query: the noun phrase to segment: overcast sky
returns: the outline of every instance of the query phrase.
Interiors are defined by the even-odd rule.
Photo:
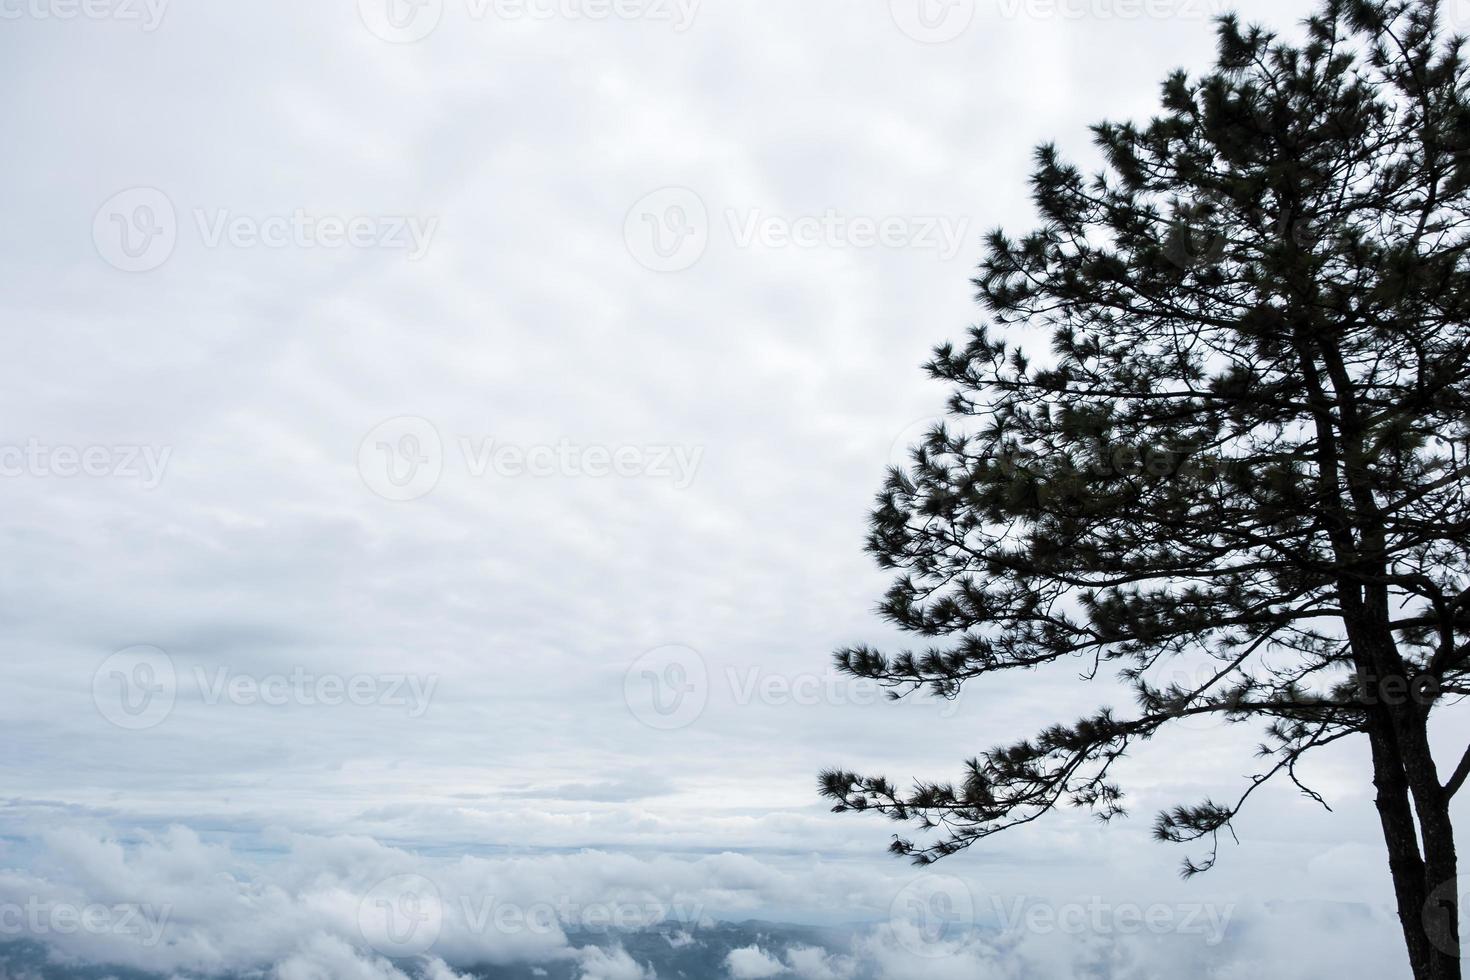
[[[711,918],[873,923],[890,933],[917,872],[883,855],[891,824],[825,812],[814,779],[823,765],[947,779],[968,754],[1127,697],[1064,668],[995,682],[954,704],[888,703],[828,669],[837,645],[898,640],[872,612],[886,581],[861,551],[867,510],[886,467],[942,407],[946,393],[917,370],[929,349],[975,321],[969,278],[985,230],[1029,226],[1029,154],[1046,139],[1088,161],[1087,123],[1148,115],[1169,69],[1209,65],[1213,0],[893,0],[468,0],[205,3],[200,0],[0,0],[4,361],[0,365],[0,590],[6,682],[0,689],[0,903],[172,903],[176,933],[164,944],[101,934],[39,936],[72,955],[192,976],[226,968],[273,970],[286,977],[394,976],[355,922],[363,899],[386,877],[422,875],[445,899],[494,891],[503,901],[686,902]],[[1335,813],[1278,789],[1259,798],[1214,873],[1184,885],[1175,874],[1185,851],[1148,840],[1155,809],[1238,793],[1254,769],[1252,732],[1194,731],[1137,753],[1123,775],[1134,819],[1105,829],[1067,813],[951,860],[927,884],[989,912],[994,900],[1255,909],[1265,931],[1229,976],[1295,976],[1294,955],[1335,948],[1400,969],[1387,879],[1360,746],[1325,753],[1308,773]],[[432,955],[459,969],[483,959],[578,955],[586,978],[644,975],[556,935],[470,928],[451,912]],[[1261,911],[1265,899],[1359,902],[1367,912],[1349,941]],[[960,943],[920,962],[893,956],[884,976],[1020,976]],[[843,976],[840,962],[731,961],[732,976]],[[1248,0],[1237,9],[1287,28],[1313,5],[1303,0]]]

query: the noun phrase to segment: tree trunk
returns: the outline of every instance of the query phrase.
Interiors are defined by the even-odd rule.
[[[1389,856],[1389,867],[1396,898],[1397,910],[1415,980],[1430,980],[1429,964],[1432,947],[1423,923],[1423,910],[1427,899],[1424,872],[1408,790],[1391,733],[1382,725],[1372,725],[1369,732],[1374,769],[1374,784],[1377,790],[1375,802]]]
[[[1435,879],[1421,856],[1415,819],[1410,803],[1409,787],[1392,733],[1383,724],[1374,724],[1370,730],[1377,808],[1389,858],[1389,867],[1406,948],[1415,980],[1459,980],[1461,975],[1458,953],[1458,907],[1453,874],[1447,887]],[[1452,847],[1448,856],[1451,868],[1455,857]],[[1445,856],[1441,854],[1436,864],[1442,867]]]
[[[1424,858],[1424,902],[1420,922],[1430,945],[1428,977],[1432,980],[1457,980],[1461,977],[1458,905],[1457,859],[1447,797],[1439,782],[1428,754],[1427,732],[1422,724],[1406,738],[1405,767],[1410,791],[1417,811]]]

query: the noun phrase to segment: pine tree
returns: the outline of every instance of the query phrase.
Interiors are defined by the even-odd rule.
[[[978,755],[958,782],[897,784],[841,770],[822,773],[822,790],[839,811],[876,811],[916,828],[892,849],[926,864],[1067,804],[1089,808],[1106,821],[1125,812],[1117,765],[1132,745],[1166,735],[1185,716],[1260,726],[1262,769],[1235,798],[1183,805],[1157,816],[1156,838],[1210,847],[1184,866],[1191,875],[1215,863],[1213,844],[1261,787],[1282,779],[1317,798],[1297,777],[1304,756],[1336,741],[1366,735],[1377,807],[1410,961],[1417,980],[1460,977],[1455,848],[1449,805],[1470,774],[1470,753],[1443,769],[1430,751],[1429,719],[1470,691],[1470,416],[1470,104],[1461,38],[1442,30],[1438,0],[1326,0],[1296,44],[1229,16],[1219,21],[1217,64],[1199,78],[1176,71],[1162,85],[1161,112],[1146,124],[1104,123],[1091,128],[1105,163],[1089,177],[1047,145],[1038,150],[1031,184],[1040,227],[1019,239],[992,232],[975,283],[986,317],[962,346],[940,345],[926,371],[952,388],[947,421],[913,449],[911,466],[892,470],[873,511],[867,548],[896,577],[880,612],[928,646],[890,654],[861,645],[837,652],[841,671],[884,683],[896,697],[922,690],[949,697],[986,674],[1051,666],[1123,678],[1137,701]],[[1210,666],[1195,683],[1155,683],[1159,665],[1204,659]]]

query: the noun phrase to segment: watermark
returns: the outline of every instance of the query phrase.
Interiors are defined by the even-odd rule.
[[[703,457],[703,447],[675,445],[618,445],[582,444],[563,439],[553,444],[518,445],[485,438],[476,440],[460,438],[458,445],[470,476],[477,479],[491,475],[502,478],[537,477],[653,479],[669,481],[676,489],[685,490],[692,484]]]
[[[702,0],[453,0],[453,11],[473,22],[565,21],[598,23],[611,21],[644,22],[667,25],[676,33],[684,33],[694,24]],[[446,0],[358,0],[358,14],[364,26],[377,38],[395,44],[408,44],[424,40],[438,29],[446,15]]]
[[[729,208],[724,215],[737,248],[866,249],[879,248],[935,251],[942,260],[951,260],[959,254],[968,235],[969,219],[930,215],[851,215],[832,208],[818,214],[792,216],[767,213],[757,208],[743,212]]]
[[[418,261],[427,254],[439,226],[439,216],[406,214],[345,216],[313,212],[300,208],[285,213],[262,215],[239,214],[227,209],[199,209],[192,211],[196,226],[204,246],[211,249],[227,246],[238,249],[262,247],[270,249],[376,249],[404,252],[408,261]]]
[[[1086,21],[1187,20],[1205,21],[1216,18],[1227,10],[1228,4],[1223,0],[993,0],[998,15],[1005,19],[1063,20]]]
[[[1013,937],[1023,933],[1034,935],[1108,936],[1163,935],[1200,936],[1208,947],[1218,945],[1223,941],[1236,907],[1232,904],[1196,903],[1118,903],[1094,896],[1083,902],[1055,903],[1023,897],[1007,899],[991,895],[990,904],[1004,934]]]
[[[654,900],[636,901],[581,901],[564,895],[550,900],[528,902],[503,900],[492,896],[462,896],[458,902],[457,915],[471,934],[479,934],[556,936],[568,928],[586,932],[633,931],[656,927],[667,922],[688,923],[702,921],[703,905],[684,906],[678,903],[668,904]]]
[[[161,945],[173,912],[173,905],[161,905],[121,903],[111,905],[96,903],[81,905],[47,900],[33,896],[22,902],[0,901],[0,936],[33,939],[51,936],[91,935],[135,940],[138,945],[151,948]]]
[[[627,248],[636,261],[650,270],[658,272],[679,272],[690,268],[698,262],[708,248],[710,233],[709,213],[704,201],[696,192],[684,187],[667,187],[652,192],[635,203],[625,218],[624,235]]]
[[[188,694],[206,706],[336,708],[345,707],[398,709],[411,719],[418,720],[428,713],[440,682],[439,676],[402,673],[352,673],[313,672],[299,665],[286,671],[257,674],[240,672],[229,667],[206,668],[198,665],[183,673],[169,654],[154,646],[134,646],[111,655],[93,675],[93,701],[104,719],[124,730],[139,731],[158,727],[171,716],[188,683]]]
[[[406,502],[427,496],[439,486],[446,467],[446,455],[455,465],[455,472],[473,480],[534,478],[602,479],[638,479],[668,482],[678,491],[690,488],[703,461],[704,447],[675,444],[620,444],[584,443],[565,438],[549,443],[515,443],[484,436],[458,436],[447,447],[434,423],[419,417],[406,416],[388,420],[372,430],[359,445],[356,462],[364,484],[377,495],[393,502]]]
[[[476,937],[528,935],[557,938],[572,929],[580,932],[635,931],[670,923],[698,923],[704,920],[703,906],[647,900],[588,901],[563,895],[540,900],[512,900],[489,894],[446,894],[446,889],[423,875],[408,874],[391,877],[373,887],[358,904],[358,928],[365,941],[378,952],[396,958],[427,954],[446,933]]]
[[[386,879],[369,891],[359,904],[358,913],[359,932],[367,943],[377,952],[393,958],[418,956],[428,952],[438,941],[444,926],[444,903],[438,888],[432,881],[420,875],[407,874]]]
[[[1003,444],[964,428],[968,420],[963,416],[935,416],[910,423],[890,445],[888,464],[911,474],[915,472],[915,453],[922,446],[931,465],[944,472],[965,468],[969,479],[1009,486],[1016,503],[1029,502],[1044,507],[1092,492],[1115,493],[1119,483],[1134,483],[1139,488],[1167,480],[1191,492],[1208,493],[1213,486],[1225,492],[1259,478],[1257,471],[1268,470],[1270,479],[1277,483],[1294,478],[1306,483],[1313,479],[1306,468],[1289,469],[1279,457],[1232,456],[1185,443],[1159,444],[1077,436],[1057,443]],[[931,435],[937,425],[944,425],[945,439],[937,442]]]
[[[1371,675],[1356,675],[1354,679],[1355,699],[1363,705],[1380,705],[1395,707],[1411,704],[1426,707],[1433,704],[1443,693],[1442,684],[1438,678],[1426,673],[1411,677],[1402,674],[1381,678]]]
[[[444,0],[358,0],[357,6],[359,18],[368,31],[380,39],[391,43],[404,44],[417,42],[427,37],[439,26],[444,12]]]
[[[424,497],[436,488],[442,476],[444,465],[443,442],[435,425],[424,418],[405,416],[385,421],[368,433],[359,445],[357,456],[357,467],[364,484],[377,495],[391,501],[406,502]]]
[[[926,416],[907,425],[891,443],[889,449],[887,463],[888,467],[908,473],[916,464],[916,451],[919,447],[929,445],[933,434],[938,427],[945,426],[947,431],[951,421],[942,416]]]
[[[755,666],[742,670],[728,666],[724,672],[724,678],[735,704],[742,707],[757,703],[769,706],[870,706],[887,698],[883,684],[868,678],[855,678],[835,673],[786,675],[767,672]],[[955,702],[945,702],[946,706],[952,706]]]
[[[195,686],[204,704],[212,707],[224,704],[242,707],[260,706],[341,707],[378,707],[403,709],[411,720],[422,718],[429,710],[440,681],[439,675],[418,675],[402,673],[317,674],[299,666],[287,671],[256,676],[237,672],[222,666],[211,672],[202,667],[195,667],[192,674]]]
[[[624,679],[624,700],[634,717],[649,727],[661,731],[679,730],[693,724],[703,713],[709,701],[710,674],[704,658],[692,648],[676,645],[669,645],[646,651],[626,671]]]
[[[1444,27],[1449,30],[1462,33],[1470,28],[1470,0],[1448,0],[1440,7],[1445,16]]]
[[[137,24],[143,32],[155,32],[161,25],[171,0],[0,0],[0,20],[73,21],[77,20],[102,21]]]
[[[830,707],[869,706],[894,699],[893,688],[879,680],[836,672],[783,674],[771,672],[759,667],[736,668],[728,666],[722,674],[731,703],[741,707],[758,704],[770,707]],[[938,718],[948,719],[958,715],[964,695],[957,692],[953,697],[936,697],[930,702],[938,707]]]
[[[984,9],[988,16],[1004,20],[1075,21],[1212,20],[1226,11],[1228,4],[1223,0],[987,0]],[[981,7],[977,0],[889,0],[890,13],[895,24],[909,38],[925,44],[944,44],[965,35],[974,25]]]
[[[1163,700],[1162,706],[1154,712],[1166,716],[1171,728],[1202,733],[1216,729],[1223,725],[1228,712],[1220,705],[1229,703],[1228,692],[1235,688],[1245,676],[1229,662],[1204,659],[1189,659],[1176,655],[1172,657],[1162,657],[1139,677],[1139,682],[1148,685],[1150,694]]]
[[[1381,262],[1392,262],[1411,226],[1381,225],[1378,221],[1363,219],[1360,211],[1340,209],[1323,214],[1306,209],[1243,208],[1224,194],[1209,188],[1195,188],[1187,200],[1176,207],[1171,216],[1161,219],[1156,237],[1162,247],[1162,254],[1172,264],[1185,271],[1208,269],[1234,259],[1251,261],[1284,245],[1307,254],[1351,249],[1355,266],[1376,269]],[[1458,1],[1470,15],[1470,0]],[[1451,155],[1462,159],[1466,150],[1453,150]]]
[[[721,215],[724,230],[735,249],[898,249],[934,251],[944,261],[959,255],[969,234],[970,220],[940,215],[875,215],[851,213],[829,208],[819,213],[799,214],[778,213],[759,208],[726,208]],[[629,210],[624,223],[625,244],[635,261],[654,272],[679,272],[693,267],[707,251],[713,232],[709,209],[701,196],[687,187],[667,187],[646,195]]]
[[[1465,900],[1470,897],[1470,880],[1463,874],[1440,884],[1430,891],[1421,912],[1421,921],[1430,943],[1440,952],[1458,958],[1462,956],[1461,940],[1470,933],[1470,911]]]
[[[890,0],[890,11],[894,22],[903,33],[914,40],[928,44],[940,44],[954,40],[966,32],[974,21],[977,10],[977,0]]]
[[[637,658],[624,674],[624,700],[635,718],[654,729],[666,731],[683,729],[697,722],[714,696],[741,709],[755,705],[779,708],[792,708],[867,706],[891,699],[888,687],[875,679],[853,677],[833,671],[822,673],[776,673],[758,666],[740,667],[728,666],[718,673],[712,673],[702,655],[687,646],[673,645],[653,649]],[[960,698],[938,700],[941,718],[952,718],[959,710]]]
[[[48,444],[32,437],[24,445],[0,444],[0,478],[72,479],[83,478],[137,481],[147,490],[154,490],[162,483],[173,452],[172,446],[130,445],[92,445]]]
[[[170,198],[160,189],[149,187],[135,187],[118,192],[103,203],[93,217],[93,241],[100,257],[109,264],[122,271],[135,273],[151,271],[163,265],[172,255],[177,243],[178,225],[175,208]]]
[[[943,958],[951,955],[971,938],[977,927],[976,906],[972,892],[966,882],[954,877],[939,875],[925,875],[910,882],[896,895],[890,905],[889,929],[897,944],[912,955],[923,958]]]
[[[107,658],[93,674],[93,700],[101,715],[114,726],[129,731],[147,730],[160,724],[172,713],[178,694],[178,675],[173,659],[164,651],[154,646],[140,645],[120,650]]]
[[[98,253],[105,262],[125,272],[149,272],[162,266],[172,257],[182,233],[191,232],[205,249],[334,250],[347,249],[403,252],[409,262],[419,261],[428,253],[439,227],[439,216],[408,214],[339,214],[302,208],[267,214],[241,213],[228,208],[192,208],[188,221],[181,221],[173,202],[165,192],[153,187],[136,187],[119,192],[104,202],[93,218],[93,239]]]

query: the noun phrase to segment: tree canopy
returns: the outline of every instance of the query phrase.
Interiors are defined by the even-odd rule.
[[[1105,164],[1087,175],[1051,145],[1038,149],[1031,184],[1040,226],[1020,237],[991,232],[975,283],[986,317],[961,345],[939,346],[926,371],[952,389],[947,416],[888,478],[873,511],[867,549],[897,575],[880,608],[884,618],[923,639],[921,647],[888,653],[860,644],[837,652],[840,670],[887,684],[897,696],[922,689],[947,698],[986,674],[1066,663],[1088,676],[1114,671],[1132,687],[1135,701],[976,754],[958,780],[901,787],[886,778],[833,769],[820,783],[839,811],[878,811],[915,828],[892,849],[925,864],[1067,804],[1110,819],[1125,812],[1117,763],[1134,743],[1162,736],[1186,716],[1261,726],[1263,769],[1234,799],[1189,801],[1156,816],[1155,836],[1170,842],[1210,841],[1229,826],[1253,792],[1275,778],[1301,783],[1297,765],[1310,751],[1351,736],[1367,736],[1389,857],[1416,976],[1458,976],[1455,914],[1425,904],[1456,873],[1448,804],[1470,771],[1470,755],[1440,772],[1429,749],[1428,720],[1470,689],[1470,503],[1466,495],[1470,429],[1470,110],[1461,40],[1438,29],[1439,3],[1328,0],[1294,43],[1228,16],[1219,22],[1217,64],[1199,78],[1177,70],[1163,83],[1160,113],[1145,124],[1106,121],[1091,129]],[[1155,682],[1158,666],[1176,660],[1209,664],[1194,683]],[[1214,849],[1185,860],[1187,875],[1212,865]]]

